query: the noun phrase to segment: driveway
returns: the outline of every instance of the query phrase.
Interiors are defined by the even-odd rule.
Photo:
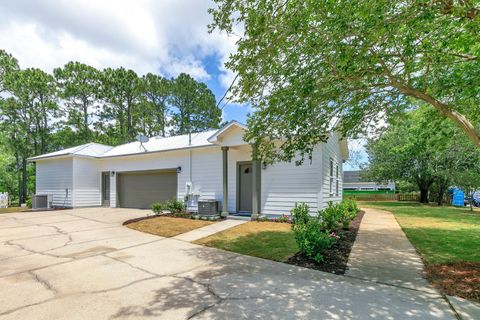
[[[145,215],[147,211],[119,209],[97,208],[58,211],[5,214],[0,215],[0,319],[134,319],[138,318],[165,319],[232,319],[243,318],[296,319],[347,319],[384,318],[452,319],[453,315],[444,299],[435,293],[381,284],[351,277],[339,276],[200,246],[180,240],[163,238],[138,232],[121,226],[123,221]]]

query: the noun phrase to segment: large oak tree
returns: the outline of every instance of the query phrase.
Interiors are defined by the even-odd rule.
[[[250,102],[257,111],[249,120],[249,132],[246,137],[260,144],[262,156],[269,158],[291,158],[299,151],[304,155],[310,152],[315,144],[323,140],[335,119],[341,119],[341,129],[345,135],[354,135],[378,120],[379,115],[388,117],[409,105],[420,102],[428,104],[461,128],[476,146],[480,148],[480,131],[477,125],[480,115],[480,6],[478,1],[432,0],[393,1],[389,0],[341,0],[329,1],[307,0],[215,0],[217,6],[210,10],[214,21],[210,26],[212,30],[217,28],[234,34],[244,30],[238,37],[238,51],[232,55],[226,66],[238,75],[238,81],[233,88],[233,94],[241,102]],[[274,152],[273,141],[281,137],[285,139],[278,154]]]

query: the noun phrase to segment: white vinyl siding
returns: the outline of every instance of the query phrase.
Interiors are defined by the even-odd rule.
[[[82,207],[101,206],[101,172],[99,169],[99,160],[88,158],[74,157],[73,160],[73,181],[74,203],[74,207]]]
[[[43,161],[38,161],[36,164],[36,194],[45,194],[51,196],[53,206],[66,207],[73,207],[73,196],[72,192],[73,184],[72,158],[67,158],[65,159],[51,159]]]
[[[340,152],[340,147],[337,133],[331,133],[327,142],[322,145],[322,152],[325,165],[323,166],[322,173],[322,185],[319,197],[319,201],[321,202],[321,208],[326,207],[329,201],[336,202],[341,201],[342,197],[341,191],[342,189],[342,158]],[[338,177],[337,174],[337,169],[338,171]]]
[[[309,205],[311,214],[315,215],[318,209],[318,195],[320,190],[320,186],[319,182],[321,178],[321,148],[315,148],[312,159],[306,159],[301,166],[296,166],[294,161],[285,164],[285,162],[267,166],[266,169],[261,169],[262,174],[261,203],[261,214],[285,214],[289,215],[291,210],[296,205],[294,204],[303,202]]]

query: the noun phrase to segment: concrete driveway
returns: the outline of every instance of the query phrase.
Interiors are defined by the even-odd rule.
[[[453,314],[444,299],[437,294],[330,274],[199,246],[179,240],[162,238],[134,231],[120,225],[123,221],[145,215],[146,211],[119,209],[95,208],[45,212],[6,214],[0,215],[0,319],[192,319],[235,319],[240,318],[299,319],[363,319],[367,318],[390,319],[453,319]]]

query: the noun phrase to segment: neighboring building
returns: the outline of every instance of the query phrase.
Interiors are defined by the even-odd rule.
[[[192,134],[190,144],[188,135],[163,138],[155,137],[144,143],[134,142],[114,147],[92,143],[32,158],[30,160],[36,162],[36,193],[50,196],[53,206],[74,207],[102,206],[136,208],[149,208],[152,203],[174,198],[182,199],[218,200],[223,214],[245,212],[254,214],[289,214],[296,202],[307,202],[313,213],[327,205],[328,201],[340,201],[342,196],[342,162],[348,158],[347,142],[332,132],[328,141],[317,146],[314,151],[312,161],[306,160],[302,166],[296,166],[294,162],[264,165],[252,159],[252,147],[243,140],[245,126],[234,121],[218,130]]]
[[[376,182],[370,181],[363,181],[360,176],[360,171],[344,171],[343,181],[344,179],[343,188],[344,191],[373,191],[386,190],[390,190],[395,191],[395,183],[391,181],[386,184],[380,184]]]

